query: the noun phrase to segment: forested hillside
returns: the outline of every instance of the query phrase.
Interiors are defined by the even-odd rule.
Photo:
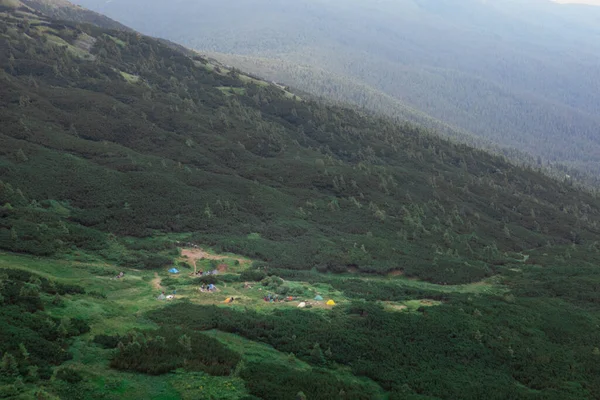
[[[195,232],[196,239],[292,268],[338,270],[357,266],[361,271],[384,272],[395,270],[437,282],[468,282],[493,273],[493,263],[505,253],[552,244],[594,239],[598,213],[598,200],[569,187],[480,152],[422,133],[417,128],[359,114],[349,110],[302,101],[274,86],[255,82],[236,73],[217,73],[201,58],[192,59],[153,40],[125,32],[106,34],[94,27],[76,28],[54,23],[25,21],[14,27],[8,18],[2,27],[6,38],[0,60],[4,66],[2,100],[3,203],[11,203],[3,232],[3,247],[21,251],[33,248],[48,255],[63,248],[53,229],[64,229],[63,222],[85,227],[86,232],[107,232],[119,235],[146,236],[157,230],[165,232]],[[99,233],[93,238],[93,246],[106,246],[107,237]],[[50,212],[57,203],[64,216]]]
[[[600,347],[599,198],[564,181],[556,181],[533,169],[518,167],[485,152],[454,143],[409,124],[312,101],[159,40],[127,30],[109,30],[81,23],[52,20],[14,0],[0,0],[0,319],[0,397],[12,399],[274,399],[490,399],[580,400],[600,397]],[[200,276],[197,270],[218,272]]]
[[[167,38],[202,51],[227,53],[226,62],[246,70],[316,94],[424,122],[422,118],[411,113],[413,109],[461,130],[540,156],[545,160],[564,163],[595,174],[599,171],[597,129],[600,122],[596,112],[600,103],[598,83],[600,9],[584,6],[555,4],[549,1],[517,0],[469,1],[410,0],[373,2],[304,0],[295,2],[258,0],[221,3],[206,1],[179,1],[176,6],[166,2],[130,0],[106,2],[102,0],[77,0],[80,4],[106,14],[144,33]]]

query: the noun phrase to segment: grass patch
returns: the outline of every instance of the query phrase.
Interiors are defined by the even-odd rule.
[[[22,6],[22,4],[20,1],[16,0],[0,0],[0,5],[7,7],[13,8],[17,8]]]
[[[121,75],[128,83],[133,84],[138,82],[139,80],[139,76],[130,74],[126,72],[122,71],[119,71]]]
[[[204,334],[218,340],[232,350],[240,354],[245,361],[252,362],[261,362],[276,363],[285,365],[292,369],[299,370],[307,370],[311,368],[310,365],[294,357],[276,350],[272,347],[268,345],[247,339],[235,334],[213,330],[204,332]]]
[[[107,37],[117,44],[119,46],[123,48],[127,46],[127,44],[123,41],[120,39],[110,35],[106,35],[106,37]]]
[[[200,372],[188,373],[178,371],[169,377],[169,382],[179,394],[183,400],[211,400],[215,399],[226,400],[236,400],[244,397],[247,393],[243,380],[235,377],[215,377]]]
[[[228,96],[235,95],[243,95],[247,92],[245,88],[241,88],[225,86],[221,86],[216,88]]]

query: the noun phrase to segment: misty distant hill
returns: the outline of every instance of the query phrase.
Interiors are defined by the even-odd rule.
[[[304,0],[292,2],[280,0],[252,0],[221,2],[202,0],[153,1],[145,0],[77,0],[80,4],[105,14],[144,33],[166,38],[200,50],[228,54],[224,61],[308,91],[338,100],[347,101],[392,114],[403,114],[398,111],[413,108],[456,127],[539,156],[595,172],[600,171],[598,137],[600,97],[600,9],[589,6],[562,5],[542,0],[516,1],[382,0],[377,2]]]

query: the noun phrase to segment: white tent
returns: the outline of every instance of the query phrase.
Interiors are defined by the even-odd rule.
[[[302,303],[299,303],[297,307],[300,308],[304,308],[306,307],[306,303],[304,302],[300,302]]]

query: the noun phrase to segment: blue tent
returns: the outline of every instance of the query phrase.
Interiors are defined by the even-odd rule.
[[[317,295],[314,299],[314,300],[319,301],[323,301],[323,297],[319,295]]]
[[[170,270],[169,268],[169,272],[173,274],[178,274],[179,272],[180,271],[175,268],[171,268]]]

